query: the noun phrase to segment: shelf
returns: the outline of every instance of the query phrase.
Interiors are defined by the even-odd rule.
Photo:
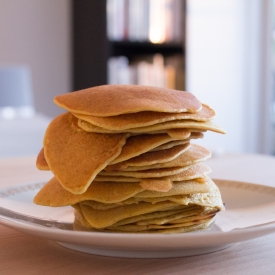
[[[160,53],[164,55],[175,54],[184,54],[184,50],[183,43],[174,43],[168,42],[170,43],[155,44],[145,41],[146,42],[141,42],[121,41],[110,41],[110,55],[115,56],[117,56],[124,55],[130,58],[136,55]]]

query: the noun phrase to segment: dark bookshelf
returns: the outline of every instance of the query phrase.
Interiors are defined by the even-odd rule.
[[[107,27],[106,0],[80,0],[82,1],[72,0],[72,4],[73,56],[73,90],[78,90],[99,85],[107,84],[107,67],[108,59],[112,56],[117,56],[124,55],[130,59],[136,56],[153,54],[158,53],[165,55],[180,54],[184,56],[185,52],[184,47],[184,35],[183,38],[183,42],[167,42],[159,44],[154,44],[149,42],[113,41],[108,39],[107,34]],[[182,29],[185,34],[185,21],[184,19]]]

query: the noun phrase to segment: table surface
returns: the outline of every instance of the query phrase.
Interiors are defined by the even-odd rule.
[[[97,256],[78,252],[67,249],[50,240],[28,235],[0,225],[0,274],[98,274],[156,274],[160,275],[165,274],[237,274],[275,274],[275,234],[273,234],[240,243],[229,248],[218,252],[195,256],[164,259],[132,259]],[[225,155],[210,159],[206,162],[212,169],[211,177],[249,182],[267,185],[275,187],[275,158],[263,155]],[[23,157],[21,158],[12,158],[0,159],[0,188],[21,184],[47,180],[51,178],[51,172],[38,171],[35,166],[35,157]]]

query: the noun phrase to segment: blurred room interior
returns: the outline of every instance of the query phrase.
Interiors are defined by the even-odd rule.
[[[38,0],[0,0],[0,68],[27,68],[29,74],[31,99],[33,111],[22,117],[20,112],[14,112],[4,106],[4,89],[0,87],[0,144],[0,157],[34,154],[40,150],[45,129],[51,119],[63,111],[52,102],[56,95],[97,85],[117,83],[122,84],[138,84],[162,86],[185,90],[193,93],[202,101],[214,108],[217,113],[216,122],[228,131],[225,136],[210,133],[201,142],[217,156],[226,152],[241,153],[256,153],[273,155],[275,151],[275,140],[274,129],[275,113],[273,76],[274,64],[274,0],[150,0],[134,1],[124,0],[91,1],[61,0],[56,1]],[[14,147],[14,142],[24,148]],[[148,79],[148,75],[155,76]]]

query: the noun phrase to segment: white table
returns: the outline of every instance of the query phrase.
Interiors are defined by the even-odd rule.
[[[154,275],[170,274],[214,275],[227,274],[263,274],[267,275],[275,274],[275,233],[260,238],[244,242],[223,251],[197,256],[167,259],[131,259],[104,257],[81,253],[64,248],[52,241],[30,236],[5,227],[0,225],[0,274],[101,274],[132,274],[149,274]],[[211,174],[212,178],[219,178],[244,181],[268,185],[275,187],[275,158],[261,155],[227,155],[206,161],[213,170]],[[35,157],[0,159],[0,188],[6,187],[17,184],[46,180],[51,178],[51,172],[38,171],[35,167]]]

